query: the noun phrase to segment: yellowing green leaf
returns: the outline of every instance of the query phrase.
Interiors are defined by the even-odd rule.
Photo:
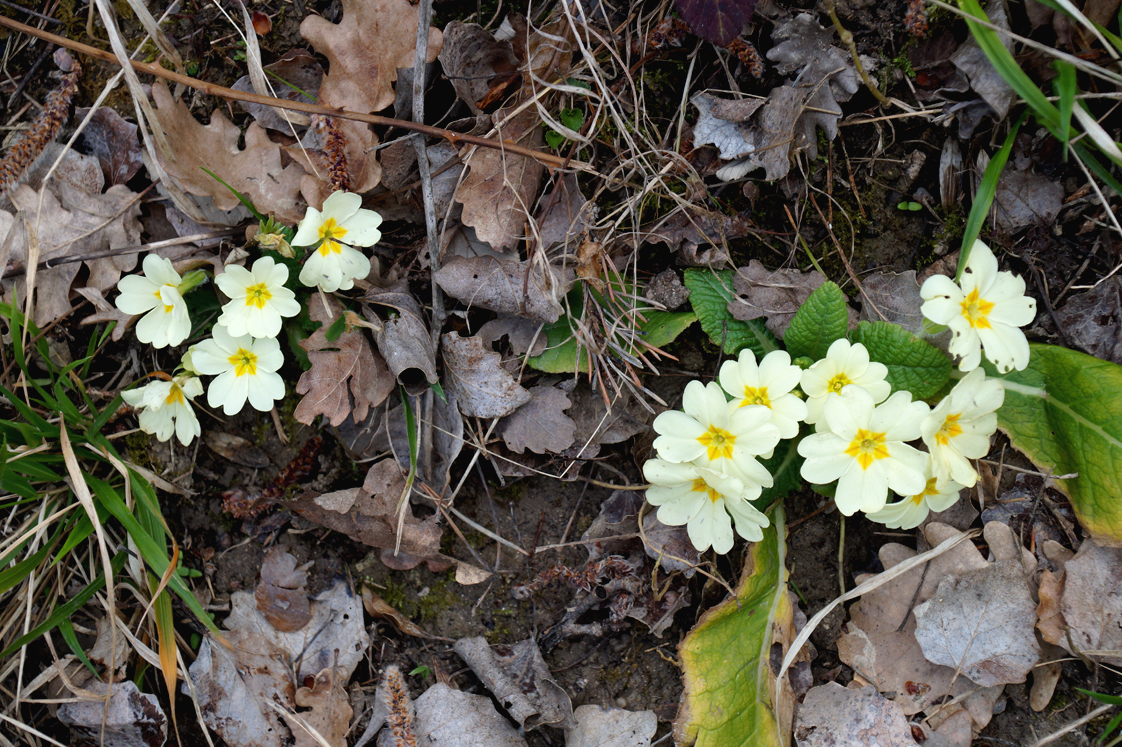
[[[999,377],[1006,389],[1005,403],[998,411],[998,424],[1016,448],[1022,451],[1041,469],[1059,475],[1077,473],[1076,477],[1056,481],[1056,486],[1069,497],[1081,524],[1099,544],[1122,546],[1122,366],[1074,351],[1054,346],[1032,344],[1029,367]],[[993,368],[987,364],[987,375],[993,375]]]
[[[778,643],[783,650],[776,659],[780,661],[795,633],[792,620],[793,612],[786,584],[785,552],[786,536],[782,506],[771,512],[772,526],[764,531],[764,540],[751,546],[735,597],[707,611],[678,648],[684,675],[685,696],[673,729],[678,745],[702,747],[786,747],[790,741],[793,700],[787,677],[778,684],[770,665],[772,646]]]
[[[742,349],[751,349],[759,360],[767,353],[779,348],[778,342],[760,319],[741,321],[732,316],[727,309],[728,304],[733,298],[733,270],[717,272],[704,269],[690,268],[685,271],[683,283],[690,289],[690,302],[704,331],[716,345],[721,346],[726,354],[737,356]]]

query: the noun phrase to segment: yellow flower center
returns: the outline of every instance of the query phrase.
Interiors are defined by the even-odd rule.
[[[272,294],[268,289],[266,283],[261,283],[247,288],[246,303],[247,306],[255,306],[259,309],[265,308],[267,301],[272,298]]]
[[[914,505],[919,506],[928,496],[937,495],[939,491],[935,488],[936,478],[932,478],[927,481],[924,491],[911,497],[910,499]]]
[[[757,388],[746,386],[744,388],[744,399],[740,406],[757,405],[762,405],[771,408],[767,387],[761,387]]]
[[[885,433],[873,432],[859,428],[854,438],[845,450],[846,454],[856,459],[863,470],[867,468],[877,460],[889,457],[889,452],[885,442]]]
[[[948,415],[939,431],[935,435],[936,442],[944,446],[948,444],[949,440],[962,434],[964,432],[958,422],[963,415],[960,413]]]
[[[325,257],[331,253],[341,254],[341,246],[337,243],[336,239],[342,239],[347,233],[347,229],[337,224],[334,218],[329,218],[319,227],[319,236],[323,240],[318,250],[321,255]]]
[[[233,366],[237,377],[240,377],[247,374],[251,376],[256,375],[256,371],[258,359],[257,355],[243,348],[239,348],[237,352],[228,358],[229,363]]]
[[[168,395],[165,400],[165,405],[171,405],[175,404],[184,405],[185,401],[181,388],[177,384],[173,383]]]
[[[846,386],[854,382],[842,371],[830,379],[827,385],[827,391],[839,394],[845,386]]]
[[[177,290],[176,286],[166,284],[155,291],[154,295],[163,303],[162,295],[161,294],[162,288],[172,288],[173,290]],[[170,314],[174,310],[174,306],[170,305],[164,304],[163,309],[166,314]]]
[[[694,481],[692,488],[692,492],[706,492],[709,498],[713,503],[720,499],[721,495],[716,490],[711,488],[703,479],[699,478]]]
[[[711,461],[720,457],[731,458],[736,438],[733,434],[714,425],[710,425],[707,431],[697,439],[701,444],[707,448],[708,458]]]
[[[961,303],[962,314],[967,320],[972,328],[979,329],[987,329],[992,328],[987,316],[993,311],[995,304],[980,298],[979,290],[975,287]]]

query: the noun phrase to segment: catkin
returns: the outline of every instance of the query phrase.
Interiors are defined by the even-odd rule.
[[[29,130],[13,145],[0,161],[0,193],[4,192],[19,179],[30,165],[55,137],[62,126],[68,120],[70,103],[78,89],[78,82],[81,72],[81,65],[62,49],[58,49],[54,56],[55,62],[64,72],[60,85],[49,93],[41,111]]]
[[[417,742],[413,729],[411,703],[404,677],[400,669],[395,665],[387,668],[383,674],[382,688],[389,711],[387,719],[387,724],[393,737],[394,747],[416,747]]]

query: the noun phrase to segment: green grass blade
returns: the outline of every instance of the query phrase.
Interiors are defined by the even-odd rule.
[[[36,640],[48,631],[58,626],[61,621],[69,619],[80,609],[100,590],[105,586],[105,576],[103,571],[94,581],[65,603],[56,608],[46,620],[15,641],[6,649],[0,653],[0,660],[5,659],[27,644]],[[119,574],[127,557],[127,553],[121,551],[111,561],[111,568],[114,579]]]
[[[200,167],[204,172],[224,186],[250,211],[252,215],[260,221],[265,221],[266,217],[259,212],[251,201],[245,196],[211,171],[205,167]]]
[[[966,225],[955,280],[959,281],[966,266],[972,247],[979,234],[994,199],[1000,176],[1007,162],[1020,127],[1026,117],[1023,113],[1013,125],[1002,146],[989,162],[971,208]]]
[[[1076,80],[1076,72],[1074,66],[1064,60],[1055,60],[1054,65],[1059,75],[1053,81],[1053,91],[1060,97],[1059,106],[1061,139],[1063,143],[1063,160],[1067,160],[1068,147],[1073,136],[1071,125],[1075,96],[1077,91]]]
[[[90,660],[78,640],[76,634],[72,625],[68,619],[64,619],[58,625],[61,634],[74,656],[86,666],[96,677],[99,673]]]

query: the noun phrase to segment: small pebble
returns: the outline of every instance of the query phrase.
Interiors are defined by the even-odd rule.
[[[614,702],[617,707],[622,708],[627,708],[627,702],[626,698],[622,697],[617,697]]]

